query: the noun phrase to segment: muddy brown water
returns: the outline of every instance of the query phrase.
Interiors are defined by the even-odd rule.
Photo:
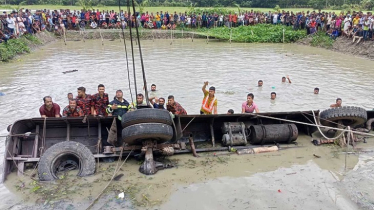
[[[321,49],[295,45],[267,44],[230,44],[221,42],[183,39],[172,42],[168,40],[142,41],[144,59],[148,84],[157,83],[157,95],[166,97],[171,94],[191,114],[197,114],[202,100],[201,87],[206,80],[216,87],[218,100],[218,113],[225,113],[229,109],[239,112],[248,92],[252,92],[261,112],[321,109],[328,107],[338,97],[342,97],[344,105],[353,105],[372,109],[373,94],[371,94],[373,73],[370,68],[374,62]],[[117,182],[113,182],[108,191],[93,208],[98,209],[144,208],[153,209],[263,209],[267,208],[290,209],[297,209],[301,206],[311,209],[326,207],[330,209],[358,209],[355,201],[350,200],[352,191],[360,191],[353,187],[348,190],[343,187],[342,180],[347,176],[354,177],[352,170],[359,160],[359,156],[349,155],[346,163],[345,156],[334,146],[318,147],[310,146],[310,137],[301,137],[297,140],[305,147],[266,154],[238,156],[234,155],[217,157],[207,154],[198,159],[185,155],[171,157],[167,160],[176,163],[178,167],[158,172],[155,176],[146,177],[138,172],[139,163],[131,159],[122,169],[123,177]],[[128,89],[124,45],[118,40],[111,41],[87,40],[85,42],[56,42],[10,63],[0,63],[0,91],[6,94],[0,97],[0,135],[7,135],[6,126],[18,119],[38,116],[38,109],[42,103],[42,97],[50,95],[56,103],[63,107],[67,105],[66,93],[71,92],[76,96],[76,87],[85,86],[88,93],[95,93],[97,84],[104,83],[111,99],[116,89],[123,89],[126,99],[131,100]],[[95,176],[84,178],[76,178],[73,173],[53,184],[38,183],[26,177],[20,178],[11,173],[5,184],[0,184],[0,196],[7,199],[0,204],[0,209],[11,207],[15,209],[32,208],[84,209],[99,193],[112,175],[115,163],[102,163]],[[0,138],[0,161],[3,162],[5,138]],[[292,84],[281,84],[281,76],[290,75]],[[137,72],[138,92],[142,90],[140,67]],[[121,192],[126,192],[125,200],[120,200],[115,197]],[[270,95],[273,91],[277,93],[277,99],[270,102]],[[320,87],[320,95],[314,95],[312,91],[316,87]],[[77,68],[78,72],[67,74],[61,72]],[[264,80],[264,86],[260,88],[256,86],[259,79]],[[314,158],[313,154],[322,155],[320,159]],[[372,148],[372,144],[362,144],[368,148]],[[364,203],[370,206],[370,201]]]

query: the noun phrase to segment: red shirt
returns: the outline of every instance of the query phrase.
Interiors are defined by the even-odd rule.
[[[86,94],[86,96],[87,97],[83,98],[76,97],[77,105],[78,106],[81,108],[85,116],[86,115],[91,115],[91,107],[94,106],[93,100],[92,99],[90,95]]]
[[[71,110],[69,105],[65,107],[63,111],[63,116],[70,117],[79,117],[84,115],[82,110],[81,108],[77,106],[73,111]]]
[[[41,106],[39,110],[41,116],[44,115],[47,117],[55,117],[57,115],[61,116],[60,113],[60,106],[58,104],[54,103],[51,105],[53,105],[51,109],[52,110],[47,110],[46,106],[44,105]]]
[[[95,109],[97,115],[107,116],[107,114],[106,109],[109,103],[108,94],[106,93],[105,92],[102,98],[101,98],[99,93],[97,93],[91,96],[94,105],[94,109]]]

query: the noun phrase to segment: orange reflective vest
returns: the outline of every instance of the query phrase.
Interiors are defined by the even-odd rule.
[[[203,99],[202,104],[202,110],[206,111],[204,112],[212,113],[215,101],[217,100],[215,96],[214,97],[210,104],[208,104],[209,94]]]

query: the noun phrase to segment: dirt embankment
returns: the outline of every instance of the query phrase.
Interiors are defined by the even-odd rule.
[[[29,44],[30,49],[34,50],[49,43],[57,40],[55,36],[52,33],[48,32],[43,32],[35,34],[36,38],[40,41],[40,44]]]
[[[354,42],[350,39],[343,37],[339,37],[333,42],[332,46],[327,46],[322,48],[324,48],[338,52],[346,54],[350,54],[352,55],[370,59],[370,60],[374,60],[374,41],[362,41],[362,39],[360,43],[357,43],[357,40]],[[296,42],[298,44],[306,45],[311,46],[312,39],[313,38],[309,36]]]

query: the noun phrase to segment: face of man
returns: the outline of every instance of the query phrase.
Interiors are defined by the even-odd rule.
[[[77,95],[78,93],[78,97],[83,97],[85,94],[85,92],[81,90],[78,90]]]
[[[165,100],[163,99],[159,99],[159,104],[160,106],[164,106],[165,102]]]
[[[215,91],[213,90],[209,90],[209,96],[212,96],[213,97],[215,93]]]
[[[99,87],[98,90],[99,94],[102,95],[103,95],[105,91],[105,87]]]
[[[46,107],[48,108],[52,108],[53,104],[52,99],[50,98],[45,98],[45,102],[44,102]]]
[[[260,88],[263,84],[263,82],[261,81],[260,82],[259,80],[258,85]]]
[[[151,91],[156,91],[156,86],[151,86]]]
[[[314,92],[314,94],[319,94],[319,90],[317,89],[315,89]]]
[[[69,106],[71,110],[75,110],[76,106],[76,101],[72,100],[70,101],[69,102]]]
[[[247,96],[247,101],[248,103],[252,103],[253,102],[253,98],[251,96]]]
[[[282,77],[282,82],[286,82],[286,78],[284,77]]]
[[[342,102],[342,100],[337,100],[336,103],[338,106],[341,106]]]
[[[271,94],[271,98],[273,101],[276,97],[276,94]]]
[[[143,97],[141,96],[137,96],[137,104],[143,104]]]
[[[171,99],[168,99],[168,104],[172,106],[173,106],[175,102],[173,98],[169,98]]]
[[[116,98],[122,98],[123,97],[123,93],[121,91],[117,91],[116,94]]]
[[[73,99],[73,94],[68,94],[68,98],[69,100]]]

